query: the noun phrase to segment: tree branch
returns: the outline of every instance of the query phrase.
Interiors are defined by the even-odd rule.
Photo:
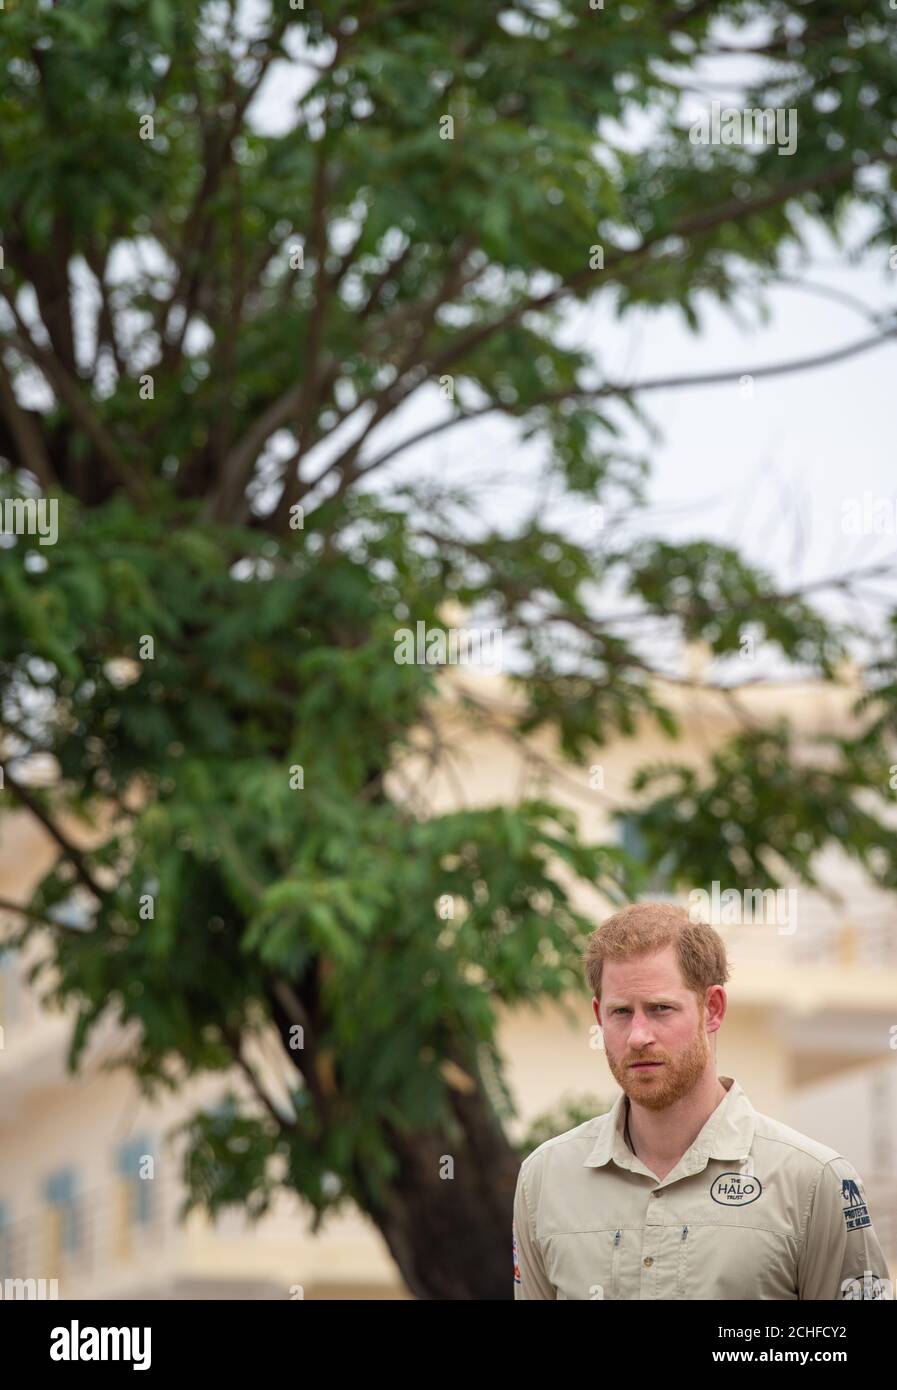
[[[325,265],[327,247],[326,218],[328,192],[327,183],[327,147],[323,138],[318,144],[313,185],[309,245],[315,260],[315,276],[312,308],[306,338],[306,358],[296,401],[298,450],[301,456],[318,384],[319,358],[326,310],[338,277],[328,274]],[[239,449],[224,460],[218,497],[212,503],[211,514],[219,519],[229,516],[243,493],[250,472],[257,456],[257,450],[250,455]]]
[[[413,445],[456,426],[498,411],[510,415],[522,415],[542,405],[558,404],[570,400],[586,400],[639,394],[647,391],[729,383],[748,375],[757,378],[788,374],[826,366],[877,347],[897,336],[896,328],[823,353],[789,362],[686,376],[659,378],[629,384],[611,383],[589,390],[575,389],[543,394],[517,406],[504,403],[492,402],[423,428],[356,470],[356,480],[379,468]],[[314,485],[331,470],[329,465],[314,481]]]
[[[148,498],[146,487],[140,476],[120,454],[117,443],[84,397],[78,383],[54,355],[36,344],[28,327],[19,315],[14,299],[4,286],[0,286],[0,290],[12,313],[19,332],[13,339],[22,352],[39,367],[51,387],[68,408],[75,421],[89,437],[101,458],[122,484],[136,505],[142,505]]]
[[[107,345],[111,351],[119,378],[126,377],[126,370],[120,351],[105,278],[109,257],[109,246],[101,253],[95,244],[88,244],[83,251],[86,261],[97,282],[100,294],[100,302],[97,326],[97,343],[91,375],[95,375],[103,346]]]
[[[10,774],[8,768],[5,768],[5,781],[17,797],[44,827],[62,850],[65,858],[73,865],[82,881],[99,902],[103,902],[107,895],[96,881],[82,853],[66,839],[61,831],[41,806],[38,798],[26,787]]]
[[[279,1131],[285,1132],[296,1129],[295,1123],[279,1112],[265,1090],[252,1066],[243,1054],[240,1037],[234,1030],[222,1023],[221,1031],[235,1060],[248,1080],[249,1084],[263,1106],[275,1122]]]
[[[842,181],[877,162],[896,163],[895,158],[881,154],[873,158],[834,166],[793,180],[748,203],[736,198],[695,214],[668,228],[654,232],[633,249],[614,252],[605,257],[605,270],[613,270],[625,264],[636,265],[645,258],[655,245],[672,238],[681,239],[708,232],[728,221],[744,221],[756,213],[767,210],[804,193]],[[595,272],[589,266],[570,276],[559,285],[539,296],[522,300],[513,306],[498,320],[477,327],[451,341],[439,356],[430,363],[428,375],[437,375],[461,357],[482,345],[498,332],[514,324],[526,313],[545,309],[567,295],[577,292],[594,282]]]
[[[200,108],[200,117],[205,153],[203,177],[187,220],[177,259],[179,270],[170,297],[161,304],[157,317],[158,331],[163,343],[160,370],[166,371],[182,349],[184,337],[199,294],[206,260],[202,253],[208,242],[211,227],[207,207],[231,161],[233,140],[240,130],[246,110],[259,89],[271,63],[277,55],[286,29],[296,15],[286,8],[269,35],[263,41],[264,49],[259,62],[259,70],[234,103],[233,114],[219,141],[215,143],[215,133]],[[165,327],[173,309],[182,302],[184,309],[183,321],[174,340],[167,337]],[[195,65],[192,70],[197,77],[196,94],[199,103],[201,86]],[[225,83],[229,85],[231,74],[225,72]]]
[[[63,923],[42,916],[25,907],[4,898],[0,898],[0,911],[14,912],[44,927],[73,936],[84,937],[86,933],[78,928],[69,926]]]
[[[388,415],[424,380],[417,359],[441,307],[452,300],[464,285],[479,276],[481,267],[466,275],[464,267],[477,242],[476,232],[466,233],[457,251],[449,258],[448,267],[438,290],[417,309],[413,323],[414,331],[410,342],[398,363],[394,380],[379,392],[355,405],[352,412],[367,404],[375,406],[372,415],[352,444],[313,479],[296,491],[296,495],[303,496],[330,474],[340,473],[340,481],[333,497],[341,496],[359,475],[355,461],[365,441],[376,427]],[[402,392],[402,383],[408,372],[416,367],[418,378],[410,390]],[[282,500],[274,516],[274,529],[283,524],[285,517]]]
[[[46,493],[59,484],[39,430],[28,411],[20,405],[15,394],[12,379],[0,352],[0,411],[7,420],[19,453],[18,463],[32,472]]]

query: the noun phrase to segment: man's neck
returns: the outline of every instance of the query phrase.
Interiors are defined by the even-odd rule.
[[[725,1098],[728,1092],[713,1071],[690,1094],[662,1111],[653,1111],[628,1100],[627,1105],[630,1144],[642,1163],[662,1179],[676,1164],[693,1143],[716,1108]]]

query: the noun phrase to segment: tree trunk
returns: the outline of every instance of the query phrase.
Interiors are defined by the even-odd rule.
[[[470,1048],[462,1043],[452,1048],[453,1060],[475,1084],[469,1091],[447,1082],[457,1128],[453,1136],[446,1130],[402,1132],[386,1121],[383,1133],[399,1164],[386,1192],[375,1193],[364,1169],[358,1166],[351,1173],[360,1204],[380,1231],[411,1293],[418,1299],[508,1299],[513,1297],[511,1234],[514,1192],[521,1160],[506,1138],[475,1066],[470,1065]],[[320,1036],[315,1018],[318,993],[312,971],[296,994],[313,1032],[301,1051],[289,1048],[290,1027],[297,1021],[273,998],[272,1011],[287,1053],[309,1087],[323,1125],[327,1124],[327,1095],[321,1087],[314,1036]]]

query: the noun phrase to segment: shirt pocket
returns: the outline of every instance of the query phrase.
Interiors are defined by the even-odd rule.
[[[740,1223],[690,1223],[682,1229],[678,1267],[676,1298],[690,1300],[796,1300],[796,1242],[790,1234]]]
[[[620,1298],[621,1276],[621,1265],[625,1232],[619,1227],[594,1230],[581,1230],[555,1233],[543,1238],[543,1248],[548,1276],[555,1288],[557,1300],[616,1300]]]

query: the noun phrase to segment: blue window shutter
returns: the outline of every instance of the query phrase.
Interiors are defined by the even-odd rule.
[[[150,1221],[152,1212],[152,1182],[140,1176],[141,1159],[146,1155],[153,1155],[153,1143],[148,1135],[144,1134],[120,1144],[117,1153],[116,1167],[119,1175],[130,1184],[132,1192],[134,1217],[139,1224],[146,1224]]]
[[[74,1168],[68,1167],[56,1171],[47,1178],[45,1184],[45,1201],[52,1206],[61,1207],[63,1214],[63,1246],[68,1253],[74,1253],[79,1248],[81,1236],[77,1220],[77,1176]]]

